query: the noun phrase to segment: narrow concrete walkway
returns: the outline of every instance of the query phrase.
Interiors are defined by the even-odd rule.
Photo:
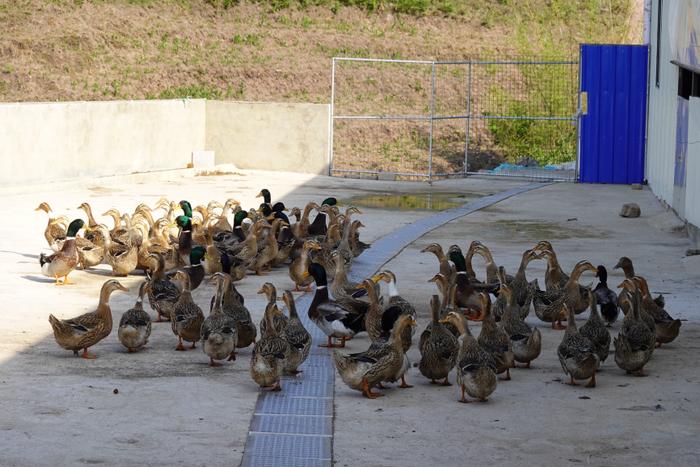
[[[283,391],[279,393],[261,392],[257,402],[247,439],[242,463],[242,467],[295,466],[331,466],[333,462],[332,456],[335,376],[330,350],[317,347],[327,338],[308,317],[308,308],[313,297],[313,293],[308,293],[296,300],[302,321],[313,337],[314,346],[308,359],[302,367],[303,373],[297,377],[284,377],[282,383]],[[483,197],[456,208],[446,210],[396,229],[374,242],[371,247],[352,264],[351,280],[358,281],[373,274],[418,238],[447,223],[516,195],[544,186],[541,182],[513,188],[493,195]]]

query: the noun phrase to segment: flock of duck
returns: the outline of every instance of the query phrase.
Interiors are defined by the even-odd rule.
[[[263,317],[257,328],[235,284],[251,272],[260,275],[272,268],[286,266],[296,290],[316,288],[307,316],[328,336],[324,347],[345,347],[346,341],[365,331],[371,340],[367,351],[356,353],[333,352],[333,361],[342,381],[368,398],[378,398],[384,383],[401,381],[400,387],[407,388],[406,375],[411,365],[406,353],[413,344],[417,315],[414,306],[399,294],[396,275],[387,269],[356,284],[347,279],[352,260],[370,246],[359,239],[360,221],[351,219],[360,210],[351,206],[341,213],[335,198],[289,210],[280,202],[272,204],[269,190],[263,189],[258,196],[265,198],[258,208],[245,211],[235,199],[192,207],[188,201],[172,202],[163,198],[152,208],[142,203],[130,214],[111,209],[103,215],[114,218],[114,229],[97,223],[87,202],[81,205],[88,220],[51,217],[51,209],[46,202],[37,207],[50,215],[44,235],[54,254],[40,256],[41,271],[58,285],[69,284],[68,275],[77,268],[88,269],[105,262],[121,277],[141,268],[146,274],[134,306],[121,316],[117,338],[130,353],[145,346],[151,333],[152,318],[144,309],[144,296],[156,314],[156,321],[169,320],[181,352],[200,343],[212,366],[220,366],[219,360],[236,360],[236,350],[253,346],[249,372],[260,387],[281,390],[281,375],[295,375],[310,353],[311,337],[298,315],[291,289],[281,294],[288,313],[279,310],[276,286],[266,281],[258,292],[268,298]],[[507,381],[517,362],[527,367],[541,354],[541,332],[524,321],[533,307],[537,318],[565,332],[556,353],[572,385],[585,379],[594,388],[596,372],[608,356],[612,339],[615,364],[629,374],[641,375],[655,348],[676,339],[681,322],[665,312],[663,296],[652,298],[645,278],[636,275],[631,259],[622,256],[616,266],[625,272],[619,295],[607,286],[607,268],[580,260],[569,275],[563,273],[551,243],[543,241],[523,253],[519,269],[512,276],[496,264],[489,248],[474,240],[465,253],[455,244],[446,251],[436,242],[422,250],[436,255],[440,270],[431,278],[440,293],[430,298],[431,319],[419,337],[420,360],[415,366],[433,384],[450,385],[448,375],[455,368],[463,402],[468,402],[466,395],[485,402],[496,388],[499,374]],[[112,292],[127,289],[114,278],[103,283],[97,309],[69,320],[48,316],[58,345],[86,358],[95,358],[87,350],[109,335],[113,326],[109,298]],[[207,317],[191,295],[209,274],[214,290]],[[542,259],[547,261],[544,290],[525,276],[529,262]],[[625,316],[618,334],[613,341],[608,330],[622,309]],[[595,272],[598,282],[595,288],[578,284],[585,271]],[[479,281],[472,264],[476,255],[484,259],[486,276]],[[578,329],[574,316],[590,308],[589,319]],[[482,321],[479,336],[473,337],[468,321]],[[315,209],[318,213],[312,222],[309,217]],[[297,219],[293,224],[285,212]]]

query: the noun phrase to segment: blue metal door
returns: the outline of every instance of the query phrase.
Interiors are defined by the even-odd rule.
[[[580,88],[584,110],[580,123],[579,143],[580,181],[587,183],[611,183],[620,184],[641,183],[644,178],[644,163],[648,54],[648,47],[644,45],[599,45],[583,44],[580,48]]]

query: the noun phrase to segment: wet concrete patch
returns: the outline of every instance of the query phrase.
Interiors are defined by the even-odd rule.
[[[403,210],[427,210],[440,211],[461,206],[468,202],[484,196],[484,194],[471,192],[415,192],[413,193],[372,193],[355,196],[347,199],[340,200],[338,204],[382,209]]]
[[[519,241],[537,239],[542,239],[557,240],[561,239],[585,237],[590,238],[604,237],[604,232],[591,230],[555,222],[539,221],[524,219],[513,219],[511,220],[499,220],[490,222],[486,228],[491,234],[504,239],[511,239],[514,241]]]

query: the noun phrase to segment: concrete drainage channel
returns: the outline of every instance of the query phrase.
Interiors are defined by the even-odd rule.
[[[242,467],[274,467],[278,466],[299,467],[332,466],[334,391],[335,376],[330,351],[316,345],[326,341],[326,336],[309,320],[306,312],[314,295],[308,292],[297,300],[297,307],[305,326],[313,336],[314,346],[309,357],[302,367],[303,373],[296,377],[285,377],[282,382],[282,393],[260,392],[246,442],[242,463]],[[375,241],[367,252],[356,259],[352,267],[351,280],[358,281],[373,274],[415,240],[446,223],[514,196],[547,185],[542,183],[533,183],[474,200],[461,206],[443,211],[398,229]]]

